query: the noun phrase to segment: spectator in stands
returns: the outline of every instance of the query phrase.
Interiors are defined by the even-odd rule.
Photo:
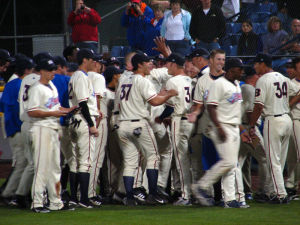
[[[254,34],[252,22],[249,20],[247,20],[242,23],[242,34],[238,42],[238,47],[237,54],[241,56],[242,55],[255,55],[259,52],[262,52],[263,48],[262,41],[260,37],[255,32]]]
[[[154,56],[159,55],[159,52],[155,50],[151,49],[156,46],[153,40],[157,37],[161,36],[160,35],[160,31],[161,27],[164,17],[164,8],[162,5],[158,4],[157,4],[152,7],[154,12],[155,17],[151,19],[146,18],[144,19],[145,27],[144,46],[144,52],[150,56]]]
[[[221,48],[218,42],[220,38],[224,36],[226,31],[225,24],[225,18],[220,8],[217,7],[211,4],[211,0],[201,0],[202,4],[193,12],[192,17],[190,29],[190,33],[192,37],[196,42],[196,46],[198,47],[207,49],[208,51]]]
[[[97,25],[101,23],[101,18],[99,14],[93,9],[90,8],[85,5],[83,0],[76,0],[76,5],[75,10],[70,13],[68,19],[68,23],[72,28],[72,40],[75,45],[80,48],[87,48],[91,49],[95,52],[98,52],[98,30]]]
[[[289,40],[291,40],[298,36],[300,36],[300,20],[298,19],[294,19],[291,24],[291,28],[292,32],[289,37]],[[287,45],[286,49],[288,50],[290,54],[300,54],[300,38],[296,39],[291,43]]]
[[[287,2],[283,2],[281,3],[277,3],[278,5],[278,10],[277,17],[281,20],[282,24],[282,28],[287,32],[291,32],[291,30],[290,25],[293,19],[292,19],[288,13]]]
[[[275,49],[281,46],[279,45],[281,45],[288,40],[288,35],[286,31],[282,30],[282,24],[279,18],[275,16],[274,16],[270,18],[267,24],[268,29],[268,33],[263,37],[263,49],[264,53],[268,53],[277,55],[280,54],[284,54],[284,51],[280,50],[281,49],[277,50]]]
[[[121,24],[122,26],[127,28],[127,40],[133,51],[138,50],[143,50],[144,48],[144,35],[145,31],[144,24],[144,20],[151,20],[154,16],[152,9],[143,2],[140,0],[130,0],[127,5],[126,9],[122,16],[121,20]]]
[[[63,52],[63,55],[68,62],[78,63],[77,62],[77,53],[79,50],[79,48],[74,45],[70,45],[66,47]]]
[[[173,53],[178,53],[184,56],[190,54],[190,45],[191,37],[189,33],[191,18],[191,14],[187,11],[181,8],[182,0],[171,0],[170,2],[171,6],[171,10],[167,10],[165,13],[163,22],[161,28],[161,36],[165,38],[167,44],[170,48]]]

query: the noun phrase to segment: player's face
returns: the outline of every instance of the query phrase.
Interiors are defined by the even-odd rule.
[[[172,65],[174,63],[169,62],[168,61],[165,65],[168,70],[168,74],[171,75],[175,74],[174,73],[174,69]]]
[[[95,65],[95,61],[92,59],[86,59],[87,61],[87,67],[88,71],[90,71],[94,69]]]
[[[151,62],[143,62],[142,65],[142,69],[145,75],[149,75],[151,70]]]
[[[236,68],[232,68],[231,71],[232,75],[235,81],[236,80],[240,80],[244,71],[243,68],[235,67]]]
[[[185,70],[186,74],[192,78],[193,78],[199,73],[199,69],[196,67],[195,67],[193,63],[189,61],[186,61],[185,64]]]
[[[295,65],[295,71],[298,76],[300,75],[300,62],[296,64]]]
[[[5,72],[7,69],[9,65],[9,62],[7,62],[2,66],[0,66],[0,72]]]
[[[263,64],[258,62],[257,62],[254,64],[254,68],[257,74],[259,75],[263,75]]]
[[[286,72],[290,79],[294,79],[296,75],[296,70],[293,68],[288,67],[287,69],[286,67]]]
[[[210,61],[212,68],[214,68],[217,72],[221,72],[225,64],[225,54],[218,54],[220,53],[216,54],[214,58],[212,59],[210,59]]]
[[[46,70],[42,70],[41,73],[44,77],[45,79],[45,80],[49,81],[53,80],[53,79],[55,75],[55,70],[50,71]]]

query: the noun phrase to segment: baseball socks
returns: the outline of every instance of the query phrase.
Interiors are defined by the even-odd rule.
[[[126,192],[126,195],[127,199],[131,199],[135,198],[133,196],[133,191],[134,177],[128,176],[123,176],[124,184]]]
[[[156,195],[157,193],[157,186],[158,174],[158,170],[154,169],[147,169],[146,172],[148,180],[149,190],[149,194]]]
[[[70,202],[73,204],[77,204],[78,201],[77,196],[78,184],[77,177],[77,173],[71,172],[70,173],[69,177],[70,181],[70,189],[71,193]]]
[[[81,195],[79,205],[85,208],[92,208],[92,207],[89,203],[88,192],[89,182],[90,174],[88,173],[79,172],[78,175],[80,187],[80,193]]]

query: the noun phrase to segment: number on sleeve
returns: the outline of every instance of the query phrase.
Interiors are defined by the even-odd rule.
[[[190,89],[189,87],[184,87],[185,91],[186,91],[186,95],[185,99],[187,103],[190,103],[191,102],[191,98]]]
[[[31,85],[26,85],[24,86],[25,90],[23,96],[23,101],[27,101],[28,99],[28,93],[30,86]]]
[[[122,101],[125,97],[126,102],[128,99],[129,95],[132,85],[133,84],[123,84],[121,87],[121,93],[120,98]]]
[[[260,96],[261,92],[261,91],[258,87],[255,91],[255,97],[256,97]]]

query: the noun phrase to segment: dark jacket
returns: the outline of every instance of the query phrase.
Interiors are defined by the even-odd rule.
[[[241,36],[238,42],[238,49],[237,51],[238,55],[256,55],[258,52],[262,52],[263,50],[263,44],[261,38],[257,34],[252,31],[250,31],[247,36],[244,32]]]
[[[190,34],[193,40],[198,39],[204,42],[208,43],[212,42],[215,38],[222,38],[225,34],[226,30],[225,25],[225,18],[220,8],[216,7],[217,6],[212,5],[207,15],[203,12],[203,10],[202,6],[199,6],[192,14],[191,22],[190,27]]]

